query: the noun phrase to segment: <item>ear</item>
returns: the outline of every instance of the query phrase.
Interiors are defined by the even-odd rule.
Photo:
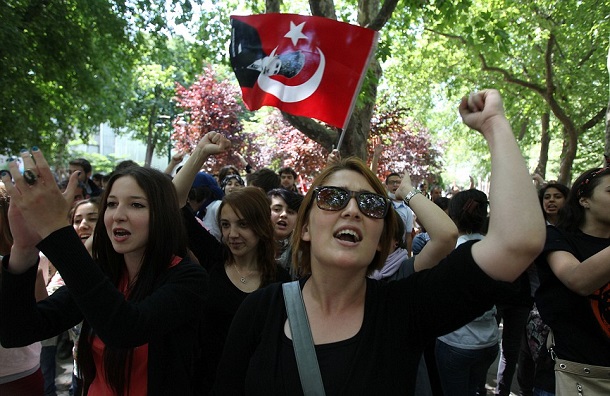
[[[310,242],[311,240],[311,236],[309,232],[309,224],[307,223],[305,223],[302,228],[301,235],[301,240]]]
[[[588,209],[589,207],[589,199],[587,197],[583,197],[579,199],[579,203],[583,208]]]

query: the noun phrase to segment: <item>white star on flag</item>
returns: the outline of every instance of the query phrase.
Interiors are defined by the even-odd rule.
[[[302,30],[305,24],[305,21],[298,25],[296,25],[291,20],[290,25],[290,29],[288,33],[283,37],[287,38],[291,38],[293,46],[297,45],[299,39],[307,39],[307,36],[302,33]]]

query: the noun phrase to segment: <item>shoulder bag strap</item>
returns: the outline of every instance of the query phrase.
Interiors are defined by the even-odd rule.
[[[313,340],[301,292],[299,281],[293,281],[282,285],[284,297],[296,360],[302,387],[305,396],[324,396],[325,393],[314,347]]]
[[[552,329],[550,329],[548,334],[547,337],[546,344],[547,350],[548,350],[553,361],[557,360],[556,359],[556,354],[554,350],[555,343],[554,339],[554,335]]]

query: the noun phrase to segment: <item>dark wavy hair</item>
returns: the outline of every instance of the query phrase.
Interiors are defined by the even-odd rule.
[[[601,179],[605,176],[610,175],[610,166],[603,168],[593,168],[586,171],[577,178],[570,189],[567,199],[563,207],[559,212],[559,217],[557,227],[570,232],[578,231],[584,224],[585,220],[585,212],[584,208],[579,202],[581,198],[590,198],[593,194],[594,189],[601,183]]]
[[[274,197],[278,197],[284,200],[289,209],[293,210],[297,213],[303,201],[304,196],[296,192],[284,189],[285,188],[277,188],[269,191],[267,195],[270,199]]]
[[[291,241],[293,247],[292,258],[295,268],[297,274],[304,275],[311,273],[311,242],[301,240],[303,228],[309,221],[309,216],[315,200],[314,193],[314,189],[319,186],[323,186],[327,179],[336,172],[343,170],[348,170],[353,171],[363,176],[372,187],[375,193],[385,196],[387,195],[387,191],[381,182],[362,160],[356,157],[349,157],[327,167],[315,178],[300,207],[295,228]],[[375,270],[383,267],[392,245],[393,236],[395,235],[397,226],[396,211],[389,210],[384,220],[384,227],[380,238],[379,245],[380,249],[376,251],[373,259],[367,268],[367,275],[369,275]]]
[[[549,188],[556,188],[563,196],[566,200],[569,194],[570,190],[567,186],[559,183],[548,183],[543,185],[538,192],[538,196],[541,208],[542,208],[544,216],[546,220],[547,215],[544,211],[543,203],[544,199],[544,195]]]
[[[460,233],[485,233],[487,225],[488,211],[487,212],[488,202],[487,195],[482,191],[475,189],[470,189],[459,192],[450,198],[448,212],[449,216],[455,223]]]
[[[174,256],[185,257],[187,253],[187,239],[181,217],[177,195],[171,180],[163,173],[154,169],[137,166],[130,166],[114,172],[105,190],[100,203],[99,218],[94,231],[93,247],[92,252],[93,258],[113,284],[118,287],[124,272],[125,264],[124,256],[114,250],[103,221],[107,206],[107,200],[115,181],[123,177],[132,177],[147,196],[149,207],[149,231],[148,242],[143,255],[142,263],[134,284],[126,299],[132,301],[141,301],[152,293],[159,278],[168,268]],[[103,361],[107,381],[117,395],[122,396],[126,385],[130,382],[130,372],[133,356],[133,348],[124,348],[106,344],[103,356]],[[95,376],[95,368],[91,347],[95,332],[85,320],[80,336],[78,350],[78,361],[83,377],[86,390]]]
[[[274,229],[271,219],[270,201],[260,188],[250,186],[242,188],[224,196],[217,213],[217,222],[221,231],[220,221],[223,207],[229,205],[243,219],[259,238],[259,242],[257,248],[257,266],[260,273],[261,271],[261,288],[277,280],[277,268],[275,260],[275,252]],[[234,258],[230,249],[226,248],[227,262],[233,262]],[[223,244],[226,244],[223,237]]]
[[[222,167],[218,173],[218,180],[221,184],[230,172],[228,171],[232,171],[234,175],[239,175],[239,171],[238,170],[235,166],[231,165],[226,165]]]

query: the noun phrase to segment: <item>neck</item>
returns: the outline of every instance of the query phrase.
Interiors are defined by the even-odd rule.
[[[547,216],[546,220],[553,225],[557,225],[558,219],[558,214],[547,214]]]
[[[316,303],[325,314],[331,314],[345,310],[357,304],[363,304],[366,292],[366,270],[355,273],[351,270],[323,271],[313,271],[311,277],[304,286],[303,293],[308,295],[312,301]]]
[[[230,265],[232,264],[238,267],[240,271],[258,271],[258,264],[257,259],[255,253],[247,255],[243,256],[233,256],[233,260],[228,262],[227,264]]]
[[[610,238],[610,228],[607,224],[603,224],[595,221],[591,221],[588,217],[584,224],[581,228],[581,231],[586,234],[589,235],[600,238]]]
[[[141,254],[136,257],[132,255],[126,254],[124,257],[126,267],[128,275],[129,282],[132,282],[136,277],[141,267],[142,262],[142,258]]]

